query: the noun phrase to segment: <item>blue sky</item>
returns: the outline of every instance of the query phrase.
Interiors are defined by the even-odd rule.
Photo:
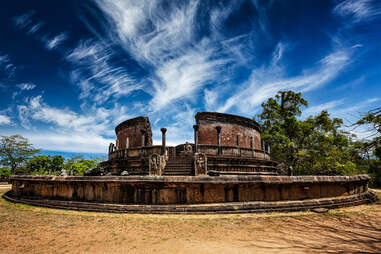
[[[252,117],[261,111],[261,103],[281,90],[301,91],[310,104],[302,117],[316,114],[326,108],[332,116],[344,118],[346,124],[352,123],[363,113],[381,104],[381,0],[311,1],[276,0],[272,1],[136,1],[132,0],[56,1],[2,1],[0,12],[0,89],[1,93],[0,116],[0,135],[21,134],[37,147],[48,150],[76,152],[106,152],[109,143],[115,139],[114,127],[123,120],[142,115],[150,117],[155,143],[160,144],[160,127],[167,127],[168,144],[173,145],[193,140],[194,114],[199,111],[216,111]],[[359,138],[366,136],[363,131],[356,129]]]

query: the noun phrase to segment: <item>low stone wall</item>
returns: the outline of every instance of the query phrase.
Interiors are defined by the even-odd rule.
[[[359,200],[359,197],[368,197],[361,199],[362,203],[369,202],[368,183],[370,178],[366,175],[356,175],[354,176],[226,176],[213,177],[207,176],[203,177],[197,176],[174,176],[170,177],[160,176],[133,176],[121,177],[117,176],[87,177],[69,176],[65,177],[53,176],[11,176],[12,190],[7,196],[17,200],[49,200],[79,202],[88,202],[124,205],[135,205],[139,204],[150,205],[209,204],[211,205],[227,203],[233,203],[262,202],[261,209],[265,208],[266,204],[283,203],[291,201],[311,202],[311,200],[319,200],[313,204],[318,207],[320,200],[333,199],[338,202],[328,201],[329,205],[340,204],[345,207],[343,200]]]

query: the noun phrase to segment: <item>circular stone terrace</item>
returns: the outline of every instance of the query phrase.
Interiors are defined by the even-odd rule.
[[[316,208],[336,208],[370,203],[376,200],[375,194],[368,190],[367,184],[369,180],[368,175],[357,175],[353,176],[219,176],[215,177],[209,176],[130,176],[126,177],[116,176],[93,177],[69,176],[11,176],[12,190],[2,196],[9,201],[48,207],[80,210],[112,212],[161,213],[245,213],[306,210]]]
[[[85,176],[45,176],[19,175],[10,177],[13,189],[2,196],[9,201],[48,207],[95,211],[151,213],[244,213],[305,210],[316,208],[335,208],[370,203],[376,201],[376,195],[368,189],[369,175],[341,176],[292,176],[292,171],[279,167],[276,162],[270,159],[270,146],[260,140],[260,126],[253,120],[239,116],[210,112],[196,113],[194,129],[194,142],[172,146],[166,146],[166,129],[162,128],[162,145],[152,146],[152,132],[148,117],[139,117],[125,121],[116,127],[116,144],[109,144],[109,161],[102,162],[100,167],[87,172]]]

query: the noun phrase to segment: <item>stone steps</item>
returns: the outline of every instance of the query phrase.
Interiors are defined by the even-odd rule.
[[[177,156],[179,157],[171,158],[167,161],[165,169],[163,174],[168,176],[179,175],[193,175],[193,158],[188,156]]]

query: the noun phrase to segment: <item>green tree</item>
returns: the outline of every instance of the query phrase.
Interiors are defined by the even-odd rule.
[[[28,160],[27,159],[26,166],[26,167],[29,173],[40,174],[45,174],[49,173],[51,164],[51,159],[49,156],[43,155],[37,155],[39,156],[34,156]]]
[[[7,177],[11,175],[11,171],[9,167],[4,167],[0,168],[0,176],[5,176]]]
[[[372,132],[371,137],[372,135],[373,139],[369,144],[371,147],[375,148],[379,146],[381,146],[381,108],[377,108],[375,109],[370,111],[364,116],[359,120],[356,123],[356,125],[366,125],[370,126],[370,131]]]
[[[266,102],[262,103],[263,112],[257,115],[258,120],[262,126],[263,130],[262,135],[262,140],[271,144],[272,150],[271,155],[273,159],[284,163],[288,166],[292,166],[295,167],[297,153],[299,148],[298,145],[303,144],[303,142],[297,142],[297,141],[304,138],[300,137],[301,132],[308,134],[309,129],[306,123],[304,126],[300,121],[297,120],[297,116],[300,116],[302,112],[301,107],[308,105],[307,101],[301,97],[301,93],[295,93],[291,91],[279,91],[275,96],[275,98],[269,98]]]
[[[381,185],[381,108],[378,108],[371,110],[360,119],[356,123],[357,126],[368,126],[371,133],[368,138],[372,138],[362,143],[362,149],[366,155],[367,161],[366,165],[362,164],[363,167],[367,167],[369,175],[373,178],[370,183],[371,186],[380,187]]]
[[[354,146],[348,133],[341,130],[343,122],[340,118],[331,118],[327,111],[323,111],[315,116],[311,116],[304,120],[298,119],[302,112],[301,108],[308,105],[307,101],[303,99],[300,93],[295,93],[291,91],[279,91],[275,98],[271,98],[262,104],[263,112],[256,116],[263,127],[262,136],[262,140],[271,144],[271,156],[273,160],[284,163],[288,166],[292,166],[297,174],[354,174],[359,172],[355,162],[359,155]]]
[[[0,143],[0,163],[5,166],[9,166],[13,175],[16,171],[16,169],[24,163],[31,156],[40,151],[34,148],[28,141],[27,139],[19,135],[15,135],[11,136],[1,136]]]
[[[97,160],[90,160],[80,159],[70,164],[68,171],[69,173],[72,172],[74,176],[75,175],[84,175],[84,174],[89,168],[93,168],[97,167],[98,163]]]
[[[66,160],[64,163],[64,169],[69,173],[70,173],[71,167],[73,164],[82,159],[83,159],[83,156],[75,156],[71,158]]]
[[[55,155],[50,158],[51,160],[50,164],[50,168],[53,172],[55,174],[61,171],[64,167],[64,157],[63,157],[60,155]]]

